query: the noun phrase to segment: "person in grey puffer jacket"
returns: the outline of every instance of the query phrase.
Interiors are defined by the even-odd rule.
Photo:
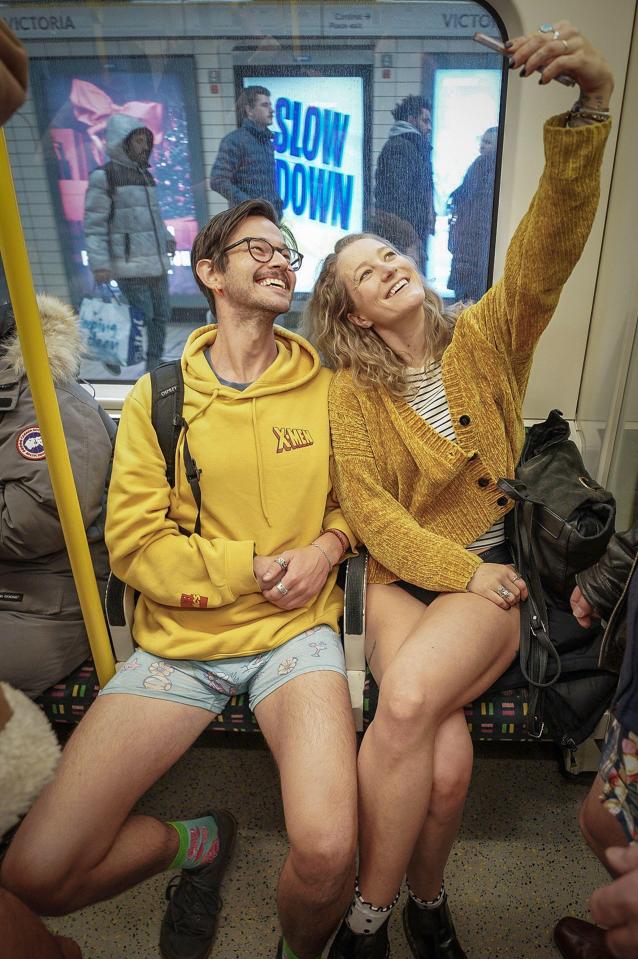
[[[599,563],[577,575],[577,585],[571,596],[572,611],[582,626],[589,626],[592,617],[601,617],[607,623],[601,647],[600,664],[602,668],[616,670],[620,663],[620,677],[603,746],[599,771],[581,810],[580,823],[583,836],[602,863],[616,879],[610,885],[595,891],[590,900],[590,910],[598,926],[573,917],[563,917],[554,929],[555,942],[565,959],[610,959],[614,957],[638,958],[638,524],[631,529],[613,536]]]
[[[237,102],[238,113],[243,119],[241,126],[227,135],[221,140],[217,157],[211,169],[210,184],[212,190],[227,198],[229,209],[248,199],[262,198],[268,200],[281,218],[283,206],[276,187],[273,135],[268,127],[273,121],[273,112],[269,89],[262,86],[250,86],[243,90]]]
[[[78,667],[89,654],[87,638],[49,477],[47,463],[11,309],[5,305],[0,320],[0,678],[34,698]],[[80,504],[97,580],[103,594],[109,569],[104,536],[107,485],[115,433],[115,424],[76,378],[82,346],[78,318],[71,308],[54,297],[40,295],[38,301],[49,359]]]
[[[141,311],[144,316],[148,339],[146,368],[151,370],[161,363],[167,324],[170,318],[170,304],[167,274],[170,264],[170,257],[175,251],[175,240],[165,226],[160,213],[155,181],[149,170],[149,160],[153,147],[153,134],[138,118],[116,113],[108,119],[106,131],[106,147],[111,161],[91,173],[85,201],[84,229],[89,265],[99,285],[115,279],[130,305]]]

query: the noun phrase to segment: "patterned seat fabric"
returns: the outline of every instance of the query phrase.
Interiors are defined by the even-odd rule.
[[[465,717],[473,741],[537,741],[536,737],[530,736],[528,728],[528,691],[524,687],[511,690],[486,692],[481,698],[464,707]],[[371,722],[377,709],[379,691],[376,682],[367,669],[364,690],[363,711],[364,721],[364,731]],[[546,735],[541,738],[552,738]]]
[[[472,739],[479,741],[523,741],[532,739],[528,732],[528,709],[527,692],[524,688],[496,693],[492,692],[465,707],[465,714]],[[44,692],[37,701],[53,724],[77,724],[88,709],[100,689],[93,661],[89,659],[67,678]],[[212,719],[209,729],[213,731],[255,732],[258,728],[255,718],[248,705],[247,696],[242,694],[231,699],[223,712]],[[378,687],[368,670],[364,690],[364,730],[374,718],[378,700]]]

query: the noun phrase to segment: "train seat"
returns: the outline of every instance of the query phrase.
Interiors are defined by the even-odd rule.
[[[360,731],[365,730],[374,717],[378,699],[378,688],[366,665],[364,651],[365,627],[365,593],[367,554],[364,550],[347,562],[345,575],[343,632],[347,672],[356,727]],[[478,700],[465,706],[465,714],[471,736],[475,741],[535,741],[529,732],[527,691],[523,689],[487,692]],[[75,724],[80,720],[99,691],[95,668],[90,658],[72,674],[42,694],[38,701],[52,723]],[[125,661],[134,650],[131,629],[135,600],[135,592],[112,575],[108,584],[105,604],[114,655],[117,663]],[[247,695],[232,697],[224,711],[211,720],[210,729],[216,731],[258,731],[257,723],[248,706]]]

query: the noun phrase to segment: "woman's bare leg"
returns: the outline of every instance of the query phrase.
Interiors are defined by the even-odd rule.
[[[429,806],[407,870],[408,881],[414,893],[424,899],[435,899],[439,893],[447,860],[459,830],[472,771],[473,748],[463,711],[459,709],[441,724],[436,733],[434,752],[433,783]],[[367,658],[376,681],[380,684],[384,673],[422,616],[427,606],[397,586],[370,586],[368,592],[366,645]]]
[[[445,867],[460,828],[472,771],[473,747],[463,710],[458,710],[442,723],[437,730],[434,751],[433,782],[429,806],[422,829],[417,839],[407,870],[407,878],[411,889],[420,899],[435,900],[439,894],[443,880]]]
[[[391,902],[408,867],[431,802],[436,734],[443,722],[486,689],[509,665],[519,644],[519,614],[516,608],[505,611],[480,596],[465,593],[440,595],[411,625],[410,632],[387,664],[383,629],[370,638],[369,654],[373,670],[381,673],[379,704],[374,721],[368,729],[359,754],[360,863],[359,884],[364,900],[380,905]],[[398,587],[377,587],[371,587],[367,621],[373,624],[378,603],[383,603],[382,622],[396,626],[407,609]]]

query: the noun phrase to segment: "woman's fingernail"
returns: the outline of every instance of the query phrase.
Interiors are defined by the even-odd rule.
[[[513,57],[509,57],[508,59],[508,63],[509,69],[510,69],[514,68],[515,64],[515,58]]]
[[[509,40],[505,41],[504,45],[506,49],[510,49],[513,45],[513,41]]]
[[[523,66],[520,71],[519,74],[519,76],[524,77],[526,74],[526,66]]]

